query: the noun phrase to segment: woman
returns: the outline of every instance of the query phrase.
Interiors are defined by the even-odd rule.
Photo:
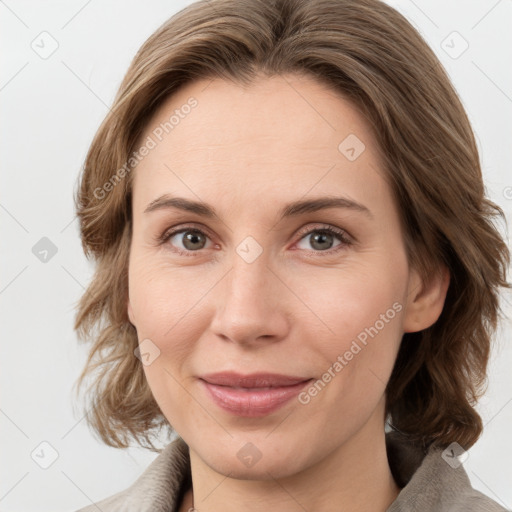
[[[75,328],[92,342],[89,359],[79,382],[96,370],[91,395],[94,407],[87,420],[106,444],[126,448],[131,438],[156,451],[151,439],[161,430],[178,435],[130,488],[96,504],[101,510],[208,511],[243,509],[386,511],[506,510],[471,487],[460,461],[482,433],[482,422],[474,407],[485,378],[492,334],[497,324],[499,289],[505,286],[509,251],[492,221],[502,210],[485,197],[476,144],[466,114],[438,59],[402,15],[377,0],[217,0],[192,4],[165,23],[139,50],[89,151],[76,200],[84,249],[97,260],[95,277],[80,304]]]

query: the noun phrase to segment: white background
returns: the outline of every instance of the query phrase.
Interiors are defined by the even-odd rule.
[[[44,1],[0,1],[0,31],[2,43],[0,84],[2,180],[0,191],[1,250],[0,303],[2,309],[0,427],[1,436],[0,511],[73,511],[128,487],[157,455],[136,447],[125,451],[103,446],[88,430],[70,391],[85,362],[85,347],[79,346],[73,329],[74,307],[93,271],[82,253],[72,198],[78,174],[89,145],[137,49],[160,24],[190,2],[153,0],[147,2],[103,0]],[[509,0],[435,1],[405,0],[392,2],[421,32],[448,70],[468,112],[478,139],[488,195],[510,215],[512,210],[511,136],[512,120],[512,4]],[[502,324],[493,353],[488,391],[479,408],[486,424],[485,434],[469,452],[465,467],[474,486],[508,508],[512,508],[512,444],[509,439],[512,425],[512,363],[510,294],[506,294],[502,305],[507,318]],[[41,469],[30,456],[43,440],[53,445],[59,457],[48,469]],[[45,60],[30,47],[45,30],[58,42],[58,49]],[[58,252],[44,264],[32,253],[32,247],[43,237],[49,237]],[[452,32],[457,31],[470,46],[457,58],[453,58],[465,42]]]

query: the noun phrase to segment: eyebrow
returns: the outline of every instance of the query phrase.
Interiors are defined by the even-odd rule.
[[[340,208],[347,209],[363,213],[373,220],[373,213],[365,206],[348,198],[332,196],[326,196],[307,200],[299,200],[285,205],[280,212],[279,220],[286,218],[319,211],[324,209],[335,208]],[[167,194],[165,194],[150,202],[144,211],[144,213],[165,209],[175,208],[209,218],[213,218],[217,216],[214,208],[206,203],[179,197],[173,197]]]

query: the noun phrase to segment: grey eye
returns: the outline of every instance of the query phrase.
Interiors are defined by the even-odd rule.
[[[334,240],[339,239],[339,235],[338,235],[321,230],[314,230],[304,236],[299,243],[299,245],[305,241],[308,245],[307,247],[302,246],[301,249],[310,250],[312,248],[317,251],[325,251],[330,249],[334,247]],[[338,245],[343,242],[339,241]]]
[[[184,249],[192,251],[203,249],[205,247],[207,238],[204,234],[199,231],[187,229],[188,230],[183,230],[174,234],[170,237],[170,241],[171,240],[176,237],[180,237],[179,239],[182,244]]]

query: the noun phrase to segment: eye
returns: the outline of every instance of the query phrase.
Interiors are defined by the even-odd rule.
[[[345,231],[328,225],[311,229],[304,229],[299,232],[300,239],[299,244],[311,236],[309,244],[314,249],[300,248],[313,253],[326,253],[331,254],[343,249],[352,244],[351,239],[346,235]],[[158,239],[160,244],[169,243],[174,251],[186,256],[194,256],[194,253],[206,248],[206,244],[210,237],[203,231],[197,228],[184,226],[178,229],[170,230],[163,233]],[[333,248],[333,239],[337,239],[340,243]]]
[[[180,254],[188,256],[193,256],[193,253],[205,248],[206,241],[209,237],[204,232],[196,228],[188,227],[182,227],[181,229],[173,230],[165,232],[159,239],[161,244],[168,242],[172,245],[174,250]],[[174,242],[173,239],[177,239]]]
[[[299,233],[299,235],[303,235],[298,243],[305,241],[309,238],[308,244],[316,250],[309,252],[320,253],[322,252],[331,254],[343,249],[352,244],[352,242],[343,230],[326,225],[319,228],[310,229],[304,232],[304,230]],[[333,248],[333,240],[337,238],[340,243]],[[302,247],[306,250],[311,250],[307,247]]]

